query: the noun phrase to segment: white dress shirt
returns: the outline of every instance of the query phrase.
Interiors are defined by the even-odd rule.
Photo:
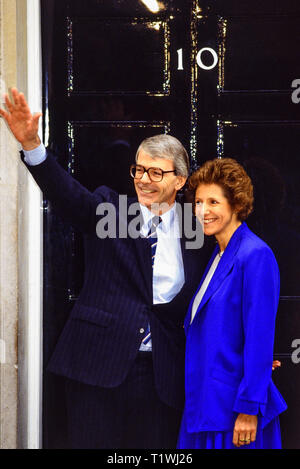
[[[154,260],[153,271],[153,304],[168,303],[174,298],[184,285],[185,279],[180,239],[179,224],[176,208],[176,201],[171,209],[160,216],[162,220],[156,229],[157,235],[157,246]],[[151,227],[152,219],[154,215],[147,207],[140,205],[141,210],[144,222],[141,231],[142,236],[147,236]],[[140,350],[145,351],[150,351],[152,347],[151,339],[147,344],[141,344]]]

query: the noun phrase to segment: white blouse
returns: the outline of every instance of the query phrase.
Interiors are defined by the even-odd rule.
[[[223,253],[224,252],[219,252],[216,256],[198,292],[194,299],[193,305],[192,307],[192,311],[190,324],[191,324],[195,316],[202,299],[214,274]]]

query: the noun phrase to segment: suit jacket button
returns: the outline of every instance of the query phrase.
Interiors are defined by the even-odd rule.
[[[141,335],[142,334],[146,331],[142,328],[140,330]]]

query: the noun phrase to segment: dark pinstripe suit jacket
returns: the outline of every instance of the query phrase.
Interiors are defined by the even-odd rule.
[[[92,194],[61,168],[52,155],[48,154],[46,161],[37,166],[27,166],[47,199],[51,201],[61,216],[84,234],[85,250],[85,275],[83,288],[65,326],[48,365],[49,371],[89,384],[104,387],[115,387],[124,380],[138,352],[142,338],[140,330],[150,321],[152,337],[153,358],[156,388],[161,399],[170,406],[182,408],[184,396],[184,353],[185,343],[183,323],[189,302],[198,284],[208,259],[204,250],[186,250],[182,238],[182,250],[186,282],[183,288],[170,303],[153,306],[151,253],[149,243],[143,238],[133,239],[129,238],[99,239],[96,234],[96,224],[99,219],[96,215],[96,207],[103,202],[110,202],[115,206],[118,218],[119,195],[103,185]]]

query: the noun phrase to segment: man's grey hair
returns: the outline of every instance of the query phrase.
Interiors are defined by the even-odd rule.
[[[164,134],[160,134],[144,139],[138,149],[136,155],[136,163],[137,161],[139,152],[142,150],[154,158],[158,157],[170,160],[172,160],[174,164],[174,169],[176,170],[176,174],[187,178],[189,174],[189,160],[187,152],[184,147],[179,140],[174,137],[170,135]]]

